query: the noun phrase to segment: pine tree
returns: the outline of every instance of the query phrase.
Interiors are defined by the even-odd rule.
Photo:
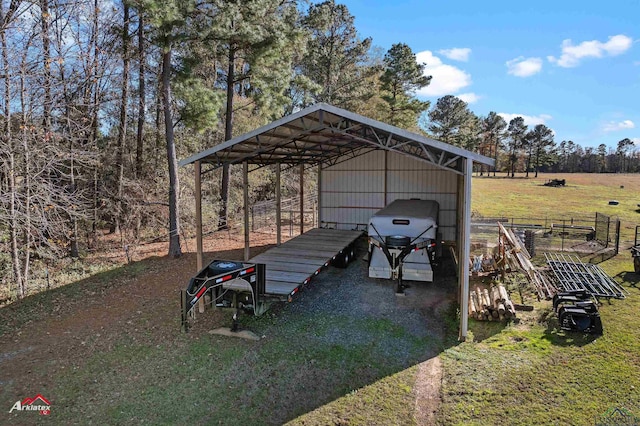
[[[431,76],[424,76],[425,64],[417,63],[415,55],[409,46],[403,43],[393,44],[383,59],[384,69],[380,79],[383,92],[382,97],[386,104],[386,121],[393,125],[404,128],[412,128],[416,127],[419,115],[429,108],[430,103],[415,98],[416,91],[430,84]]]
[[[547,162],[550,158],[555,144],[553,131],[543,124],[538,124],[528,133],[527,138],[530,144],[530,152],[532,153],[535,173],[535,177],[538,177],[539,167]],[[530,169],[528,165],[526,169]]]
[[[345,5],[336,4],[334,0],[329,0],[311,6],[307,15],[303,20],[303,26],[310,34],[306,54],[302,60],[301,70],[316,86],[317,90],[309,95],[313,102],[324,102],[356,112],[360,112],[366,103],[375,93],[368,79],[379,71],[377,67],[368,65],[368,51],[371,46],[372,38],[359,39],[354,23],[354,18]]]
[[[429,132],[438,140],[458,146],[469,145],[470,141],[471,130],[473,126],[473,121],[478,119],[468,108],[467,103],[452,95],[448,95],[441,98],[439,98],[435,106],[428,114],[431,123],[428,127]]]
[[[518,116],[512,119],[509,123],[508,130],[507,129],[508,134],[509,164],[509,171],[512,178],[515,176],[515,169],[518,159],[518,152],[522,149],[527,130],[527,126],[525,125],[523,117]]]
[[[492,110],[482,121],[481,127],[482,125],[483,138],[485,142],[490,148],[490,153],[492,150],[495,162],[493,173],[494,177],[497,168],[498,170],[498,164],[499,152],[503,147],[504,134],[507,124],[503,117],[502,117]]]
[[[279,0],[228,1],[219,0],[212,2],[214,14],[208,17],[209,28],[205,40],[213,44],[220,64],[217,68],[218,86],[224,88],[226,95],[224,118],[224,140],[230,140],[234,134],[233,116],[235,111],[234,100],[236,96],[251,100],[245,104],[261,110],[263,117],[273,117],[280,115],[288,101],[285,91],[290,85],[292,74],[292,57],[301,40],[301,32],[294,26],[298,16],[295,2],[285,3]],[[230,184],[230,174],[229,165],[225,164],[222,171],[221,184],[221,205],[219,213],[218,230],[227,228],[228,203]]]
[[[156,40],[161,49],[161,87],[165,132],[166,151],[167,157],[169,176],[169,256],[178,257],[182,254],[180,243],[179,203],[179,191],[178,168],[175,144],[174,129],[174,121],[172,109],[172,92],[171,88],[173,55],[176,42],[184,38],[185,30],[185,24],[189,15],[194,11],[194,2],[181,0],[145,0],[143,4],[150,17],[151,22],[157,31]]]

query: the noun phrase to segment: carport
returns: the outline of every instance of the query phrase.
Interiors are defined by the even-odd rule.
[[[248,174],[252,171],[269,166],[276,166],[276,211],[277,243],[281,244],[280,173],[283,167],[299,167],[301,173],[300,188],[303,192],[303,169],[318,166],[318,225],[351,230],[367,222],[369,216],[395,199],[416,197],[438,200],[444,208],[441,214],[442,238],[455,244],[457,250],[461,316],[460,339],[465,340],[467,333],[467,309],[469,290],[469,270],[466,260],[470,254],[471,184],[473,162],[493,166],[493,159],[326,104],[314,105],[182,160],[179,165],[195,164],[197,265],[199,271],[203,265],[201,189],[202,174],[225,165],[243,165],[245,261],[250,258],[250,239],[248,189]],[[301,217],[304,208],[300,202]]]

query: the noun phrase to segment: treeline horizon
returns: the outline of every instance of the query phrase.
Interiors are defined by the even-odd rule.
[[[461,99],[446,95],[433,104],[415,95],[432,81],[409,46],[400,40],[385,51],[358,33],[354,17],[345,6],[332,0],[313,4],[295,0],[228,1],[224,0],[90,0],[0,0],[0,299],[22,298],[44,281],[45,271],[66,259],[81,259],[97,248],[99,232],[104,229],[117,234],[123,247],[131,247],[159,233],[169,239],[169,255],[181,255],[181,239],[193,226],[193,169],[179,169],[176,161],[321,101],[494,158],[502,171],[640,171],[637,149],[629,139],[618,142],[618,148],[586,149],[570,141],[556,142],[552,131],[542,124],[529,128],[520,116],[507,123],[496,112],[478,118]],[[234,167],[224,167],[206,174],[203,192],[206,219],[213,229],[227,229],[241,215],[241,182]],[[264,168],[250,175],[251,202],[274,197],[275,174],[272,168]],[[298,174],[286,170],[283,174],[283,196],[296,195]]]

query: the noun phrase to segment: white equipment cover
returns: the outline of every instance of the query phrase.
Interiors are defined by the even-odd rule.
[[[383,243],[386,236],[401,236],[410,237],[413,243],[418,243],[428,240],[436,240],[439,209],[438,202],[431,200],[396,200],[372,216],[368,226],[368,234],[370,238],[374,238]],[[433,273],[427,252],[423,249],[410,254],[403,260],[402,273],[403,279],[417,281],[433,281]],[[388,279],[392,278],[392,270],[389,262],[381,250],[370,245],[370,250],[373,250],[369,270],[369,276],[373,278],[381,278]],[[400,250],[390,248],[390,252],[399,254]]]
[[[413,240],[430,227],[432,228],[419,237],[421,238],[415,242],[420,242],[426,239],[436,240],[438,214],[439,212],[439,205],[437,201],[429,200],[396,200],[373,215],[370,219],[368,227],[368,235],[384,242],[384,236],[405,236],[409,237]]]

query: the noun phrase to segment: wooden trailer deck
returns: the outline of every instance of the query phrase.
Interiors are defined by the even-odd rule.
[[[300,235],[249,260],[254,263],[262,263],[266,265],[266,293],[271,295],[287,297],[294,294],[302,286],[309,282],[312,277],[318,274],[323,267],[328,266],[330,262],[348,248],[356,239],[362,235],[362,231],[349,231],[332,229],[314,228]]]

